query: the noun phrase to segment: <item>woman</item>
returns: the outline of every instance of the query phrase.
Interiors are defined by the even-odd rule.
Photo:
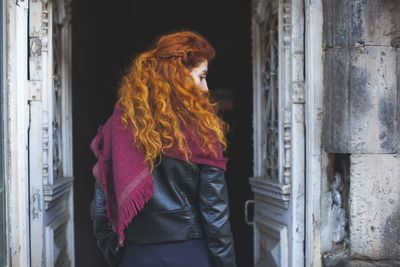
[[[153,48],[138,55],[122,79],[118,93],[118,99],[113,113],[104,125],[100,126],[96,135],[91,144],[91,148],[98,160],[92,171],[95,177],[95,195],[91,205],[91,217],[98,245],[110,266],[156,267],[161,266],[186,267],[236,267],[234,246],[229,218],[229,204],[225,176],[227,159],[221,152],[227,148],[226,133],[230,127],[217,116],[216,105],[210,98],[206,80],[208,64],[215,57],[215,51],[206,39],[198,33],[190,31],[180,31],[159,37]]]

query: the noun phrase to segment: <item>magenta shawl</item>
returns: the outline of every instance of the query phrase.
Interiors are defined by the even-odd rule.
[[[144,160],[144,154],[135,147],[129,126],[124,130],[120,121],[122,113],[122,109],[115,104],[114,112],[103,125],[98,126],[97,134],[91,142],[90,147],[97,159],[97,161],[93,168],[93,175],[96,178],[105,194],[105,198],[107,215],[114,231],[118,234],[120,247],[124,245],[124,229],[151,198],[153,193],[153,182],[149,167]],[[215,159],[212,154],[203,152],[194,140],[196,136],[194,132],[186,128],[181,130],[185,136],[192,153],[191,161],[197,163],[211,165],[226,170],[226,165],[228,158],[223,156],[220,143],[216,143],[219,158]],[[184,160],[184,155],[179,150],[172,147],[165,154],[172,157]]]

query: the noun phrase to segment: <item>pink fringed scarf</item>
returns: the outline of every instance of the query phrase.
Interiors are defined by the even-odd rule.
[[[93,174],[98,181],[105,195],[107,215],[114,231],[118,234],[120,247],[124,245],[124,229],[151,198],[153,194],[153,182],[149,167],[144,160],[144,155],[133,143],[132,135],[129,127],[123,129],[120,119],[122,113],[122,109],[116,105],[113,113],[104,124],[98,127],[97,134],[91,142],[90,147],[97,159],[97,161],[93,168]],[[220,143],[216,143],[219,158],[215,159],[211,153],[204,153],[194,140],[196,137],[193,131],[184,128],[182,131],[185,136],[192,153],[191,161],[196,163],[205,164],[221,168],[225,171],[228,158],[223,156]],[[172,147],[165,154],[178,159],[185,160],[184,155],[177,149]]]

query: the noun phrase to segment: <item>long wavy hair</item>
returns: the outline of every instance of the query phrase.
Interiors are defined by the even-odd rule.
[[[207,149],[217,158],[215,141],[220,143],[224,152],[227,148],[226,134],[230,127],[217,114],[217,104],[208,91],[203,91],[196,87],[194,80],[190,73],[191,70],[205,60],[209,62],[215,58],[215,50],[203,36],[193,31],[179,31],[158,37],[150,49],[137,55],[123,76],[119,85],[117,104],[123,108],[124,112],[121,118],[121,122],[125,127],[129,125],[133,130],[133,137],[138,148],[144,152],[146,161],[153,171],[157,157],[168,148],[176,144],[178,149],[185,155],[186,161],[191,164],[190,159],[191,151],[181,130],[182,124],[196,130],[201,139],[199,143],[203,150]]]

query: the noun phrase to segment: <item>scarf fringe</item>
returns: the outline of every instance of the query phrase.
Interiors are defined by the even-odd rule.
[[[105,153],[104,148],[104,135],[102,131],[103,125],[99,125],[96,136],[93,139],[90,145],[90,148],[98,161],[95,164],[92,169],[92,173],[98,182],[107,199],[109,194],[107,184],[107,175],[109,172],[109,168],[104,156],[103,153]],[[115,232],[114,226],[118,218],[115,218],[115,214],[111,213],[113,208],[111,205],[111,201],[106,201],[106,215],[109,220],[109,226],[113,226],[112,227]]]
[[[116,231],[119,237],[119,246],[124,246],[125,234],[125,229],[132,220],[138,213],[139,211],[143,209],[146,203],[150,200],[152,195],[154,191],[152,178],[151,174],[144,179],[142,183],[137,186],[130,194],[126,201],[122,204],[120,217],[118,216],[120,220],[117,224]],[[135,197],[135,199],[132,198]]]

